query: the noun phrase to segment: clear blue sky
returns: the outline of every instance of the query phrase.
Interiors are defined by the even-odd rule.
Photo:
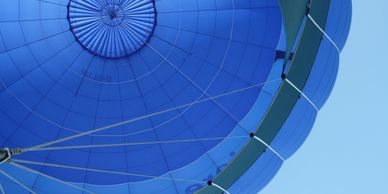
[[[287,161],[273,181],[263,190],[261,194],[388,194],[388,63],[386,59],[388,55],[388,0],[353,0],[353,20],[348,42],[342,53],[339,75],[333,92],[327,103],[319,114],[314,129],[303,146],[292,158]]]

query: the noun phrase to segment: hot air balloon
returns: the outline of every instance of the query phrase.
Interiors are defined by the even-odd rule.
[[[319,109],[323,106],[333,87],[338,69],[339,55],[346,41],[351,19],[351,0],[346,0],[9,0],[0,2],[0,158],[0,193],[53,193],[57,194],[96,193],[141,193],[186,193],[210,194],[217,193],[257,193],[273,178],[280,167],[301,145],[309,134]]]

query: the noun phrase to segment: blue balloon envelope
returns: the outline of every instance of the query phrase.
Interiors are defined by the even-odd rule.
[[[290,5],[280,0],[42,0],[1,1],[0,25],[0,192],[23,193],[257,193],[271,180],[285,160],[301,146],[312,128],[318,109],[322,107],[333,87],[338,69],[339,54],[345,44],[351,20],[351,0],[311,1],[299,0],[302,6]]]

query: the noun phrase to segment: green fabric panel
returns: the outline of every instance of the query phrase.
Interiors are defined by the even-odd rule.
[[[250,139],[248,143],[242,148],[238,154],[239,156],[234,159],[233,162],[228,165],[228,167],[221,171],[213,181],[216,184],[224,188],[228,188],[237,180],[235,175],[244,174],[246,171],[245,165],[252,166],[255,161],[262,155],[266,148],[263,144],[260,143],[256,140]],[[208,194],[207,193],[211,194],[216,193],[222,193],[219,188],[212,186],[207,186],[203,188],[198,193]]]
[[[294,88],[287,83],[283,83],[283,84],[280,88],[278,93],[271,107],[268,111],[263,121],[255,133],[257,137],[258,137],[264,141],[268,144],[270,144],[278,132],[286,121],[288,117],[295,105],[300,95]]]
[[[309,30],[304,30],[302,37],[295,53],[294,59],[291,64],[289,70],[287,74],[288,79],[294,83],[298,88],[303,89],[306,83],[312,68],[312,66],[315,60],[316,54],[318,51],[321,41],[316,39],[318,37],[322,37],[322,34],[319,29],[315,26],[311,20],[307,20],[304,28]],[[314,0],[312,6],[313,6],[310,10],[310,14],[323,29],[325,28],[327,16],[329,10],[330,0],[319,0],[321,1]],[[306,65],[304,64],[311,64],[312,65]],[[306,43],[307,44],[301,44]]]
[[[296,85],[299,89],[303,90],[309,76],[319,49],[322,38],[322,34],[310,20],[307,20],[303,28],[302,33],[297,46],[293,60],[292,60],[287,74],[287,78]],[[269,144],[271,143],[284,124],[295,105],[300,97],[300,94],[291,86],[287,83],[283,82],[278,91],[276,96],[262,121],[255,132],[256,136],[257,136]],[[266,149],[266,147],[255,140],[251,139],[240,151],[223,170],[222,172],[217,175],[213,181],[218,185],[225,189],[230,188],[256,161]],[[327,16],[330,4],[330,0],[314,0],[310,10],[310,13],[323,29],[326,24]],[[202,194],[211,194],[222,193],[221,190],[214,186],[206,186],[195,193]],[[285,2],[290,3],[286,0],[280,0],[280,3]],[[302,13],[305,14],[305,9]]]
[[[293,48],[299,31],[306,13],[309,0],[279,0],[280,7],[282,12],[286,35],[286,50],[285,59],[288,59]],[[287,62],[286,60],[285,63]]]
[[[234,177],[233,176],[229,176],[227,175],[234,174],[244,174],[246,170],[240,165],[243,165],[252,166],[255,161],[261,156],[263,152],[266,148],[265,146],[256,140],[252,139],[247,143],[247,144],[239,153],[240,157],[235,158],[234,162],[229,164],[228,168],[225,168],[214,180],[214,182],[221,186],[221,187],[226,188],[231,185],[236,181]]]

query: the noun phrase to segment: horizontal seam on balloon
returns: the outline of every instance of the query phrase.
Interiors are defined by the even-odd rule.
[[[60,179],[53,177],[42,172],[37,171],[30,168],[22,165],[18,163],[11,161],[10,164],[16,167],[24,170],[38,175],[43,176],[51,180],[61,183],[70,187],[72,187],[80,190],[91,194],[95,194],[95,192],[90,191],[84,188],[82,188],[69,182],[64,181]]]
[[[2,174],[6,177],[8,178],[15,183],[26,190],[27,191],[34,194],[38,194],[32,190],[24,184],[14,177],[2,170],[0,170],[0,174]]]

